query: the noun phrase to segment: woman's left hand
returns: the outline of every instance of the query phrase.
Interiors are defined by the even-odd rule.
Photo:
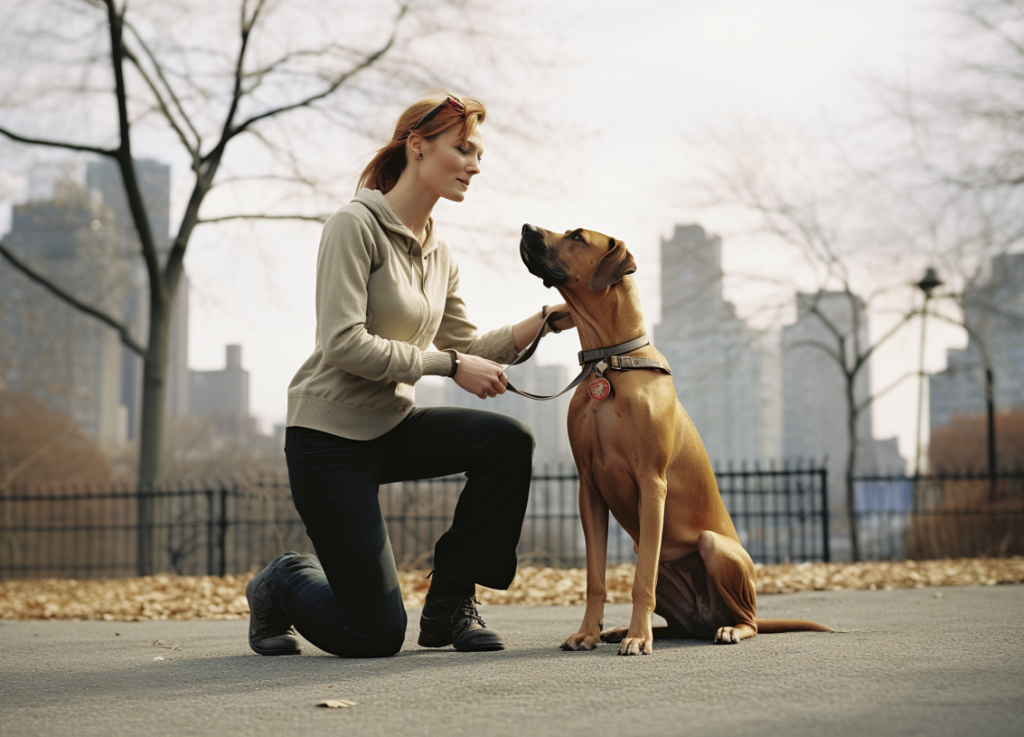
[[[513,339],[516,351],[522,351],[534,338],[541,326],[543,320],[542,311],[538,311],[525,320],[513,326]],[[554,323],[554,327],[559,331],[575,327],[574,321],[565,302],[546,309],[548,314],[553,312],[562,313]]]
[[[573,318],[566,303],[562,303],[548,307],[548,314],[555,313],[563,313],[565,317],[560,317],[552,322],[553,327],[559,330],[565,330],[575,328],[575,323]]]

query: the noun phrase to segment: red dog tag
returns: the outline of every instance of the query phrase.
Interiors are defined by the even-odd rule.
[[[601,401],[607,398],[610,392],[610,385],[607,379],[603,378],[594,378],[588,385],[588,392],[590,397],[597,401]]]

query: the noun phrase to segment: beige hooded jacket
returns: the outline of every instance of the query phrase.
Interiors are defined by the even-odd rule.
[[[339,209],[325,224],[318,253],[315,300],[317,321],[315,350],[296,373],[288,389],[287,425],[310,428],[356,440],[375,439],[395,427],[410,411],[414,402],[414,384],[424,375],[447,375],[451,367],[450,357],[441,351],[451,349],[508,364],[516,357],[511,325],[480,335],[465,315],[465,305],[458,293],[459,273],[449,247],[437,234],[430,219],[422,246],[409,229],[396,217],[381,191],[362,189],[351,202]],[[432,342],[440,350],[428,350]]]

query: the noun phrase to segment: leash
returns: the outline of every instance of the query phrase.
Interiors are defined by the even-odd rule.
[[[611,388],[610,383],[604,377],[604,372],[610,370],[656,369],[671,375],[670,369],[659,361],[619,355],[621,353],[627,353],[650,344],[649,337],[645,334],[629,341],[612,346],[578,352],[578,360],[583,369],[564,389],[553,395],[537,395],[518,389],[509,381],[506,385],[506,389],[533,400],[546,401],[559,397],[577,386],[592,372],[596,372],[597,378],[591,382],[588,391],[592,398],[599,401],[604,399],[610,394]],[[554,330],[553,321],[564,317],[565,313],[552,313],[547,315],[530,345],[525,348],[507,368],[523,363],[534,354],[544,334],[545,328],[550,326]]]

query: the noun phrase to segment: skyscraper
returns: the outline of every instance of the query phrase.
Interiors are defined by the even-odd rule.
[[[797,293],[797,322],[782,329],[783,418],[783,446],[785,458],[820,460],[828,456],[830,476],[841,478],[844,473],[849,436],[847,425],[846,379],[834,356],[826,351],[838,351],[836,338],[818,312],[844,336],[852,336],[856,329],[861,346],[868,346],[868,321],[860,298],[841,292],[820,292],[815,294]],[[854,399],[860,405],[870,397],[870,365],[865,365],[854,380]],[[859,416],[856,435],[862,441],[871,439],[872,413],[869,405]]]
[[[951,423],[956,415],[977,415],[986,413],[985,386],[985,353],[989,356],[994,379],[994,403],[998,412],[1024,408],[1024,254],[1001,254],[992,260],[988,278],[967,290],[965,296],[965,319],[971,330],[967,347],[960,349],[952,349],[947,352],[947,369],[930,376],[929,386],[930,426],[934,428]]]
[[[125,440],[127,419],[121,405],[122,364],[120,339],[113,330],[60,300],[6,263],[0,264],[0,335],[0,370],[7,391],[31,393],[53,409],[71,416],[87,436],[104,443],[115,443]],[[56,181],[51,198],[13,206],[11,231],[3,238],[27,264],[88,304],[115,316],[123,315],[127,296],[125,286],[128,268],[121,255],[113,213],[97,194],[88,192],[71,180]]]
[[[242,367],[242,345],[227,345],[225,366],[224,370],[190,371],[190,414],[195,417],[212,418],[221,434],[232,436],[239,436],[251,431],[255,425],[249,411],[249,372]]]
[[[148,331],[148,282],[137,235],[129,213],[119,171],[110,159],[63,165],[56,174],[43,170],[32,173],[28,203],[13,206],[11,231],[4,238],[26,262],[82,300],[125,324],[140,343],[145,344]],[[135,438],[140,410],[142,359],[122,346],[115,331],[55,297],[5,263],[0,263],[0,381],[9,391],[30,391],[56,410],[69,413],[89,436],[107,444]],[[187,325],[188,285],[183,279],[173,314],[169,375],[169,415],[178,416],[188,412]],[[135,164],[151,227],[164,259],[168,251],[170,168],[157,162],[142,160]]]
[[[700,225],[677,226],[671,239],[661,241],[661,280],[662,314],[653,341],[670,363],[677,395],[698,429],[711,459],[717,465],[763,462],[779,458],[780,451],[780,412],[778,347],[738,318],[733,304],[724,299],[720,237],[707,235]]]
[[[846,557],[850,543],[845,480],[850,442],[848,423],[847,380],[835,357],[840,353],[836,332],[845,337],[848,348],[857,342],[863,352],[869,345],[869,327],[864,302],[855,296],[844,292],[821,291],[815,294],[797,293],[797,322],[782,329],[783,451],[785,459],[820,463],[827,459],[833,551],[838,560]],[[874,440],[872,430],[870,363],[869,358],[853,379],[853,400],[862,409],[857,420],[858,459],[854,471],[860,474],[903,474],[906,462],[900,457],[895,439]]]
[[[87,162],[84,181],[90,191],[97,192],[111,210],[123,253],[130,266],[124,316],[125,321],[136,336],[147,336],[149,311],[148,290],[149,286],[145,263],[141,256],[139,240],[130,211],[119,168],[109,158]],[[189,282],[185,274],[179,285],[172,312],[168,371],[167,414],[169,418],[183,417],[189,414],[188,321]],[[135,169],[161,266],[165,264],[170,248],[170,167],[153,160],[136,160]],[[134,439],[137,435],[140,416],[143,367],[142,359],[126,347],[123,351],[123,369],[122,400],[127,416],[127,438]]]

